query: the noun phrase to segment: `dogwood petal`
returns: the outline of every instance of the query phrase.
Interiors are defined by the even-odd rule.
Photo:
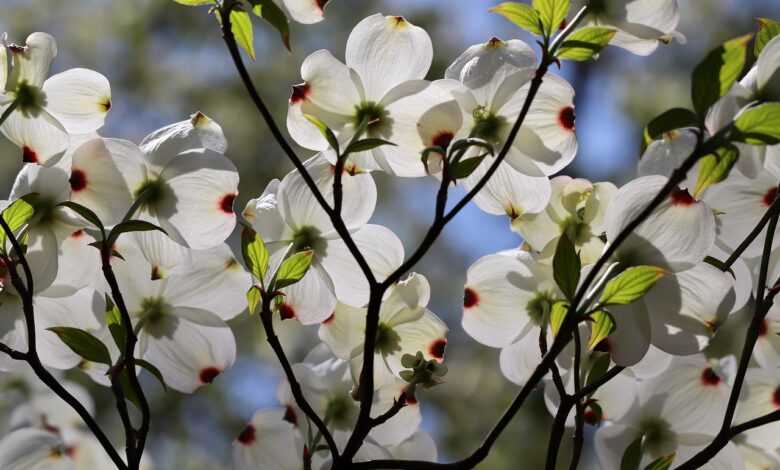
[[[285,6],[293,19],[297,22],[304,24],[312,24],[320,22],[324,19],[324,6],[326,2],[319,0],[282,0]]]
[[[265,467],[283,470],[300,470],[303,465],[303,443],[300,434],[293,424],[285,420],[285,409],[280,409],[258,411],[233,443],[233,460],[236,470],[254,470],[258,468]]]
[[[172,160],[161,176],[166,181],[172,193],[156,211],[166,229],[173,228],[175,233],[168,232],[174,238],[177,232],[185,245],[194,249],[204,249],[213,247],[223,242],[234,229],[236,222],[236,215],[233,208],[233,203],[238,193],[238,173],[232,162],[222,155],[206,149],[185,152]]]
[[[431,435],[424,431],[418,430],[407,439],[397,445],[389,447],[388,450],[391,454],[393,458],[401,460],[419,460],[433,462],[437,461],[438,454],[435,442]]]
[[[97,319],[98,315],[104,315],[106,309],[104,298],[92,289],[86,288],[70,296],[62,298],[49,298],[42,296],[36,296],[35,301],[36,325],[38,340],[37,349],[43,363],[50,367],[61,369],[70,369],[80,363],[82,358],[68,347],[54,332],[48,331],[48,328],[61,326],[78,328],[85,330],[96,330],[101,327]]]
[[[499,360],[501,372],[510,381],[518,385],[524,385],[532,374],[541,361],[542,355],[539,346],[539,329],[534,327],[513,343],[501,349]]]
[[[484,187],[477,195],[474,200],[478,207],[484,211],[496,215],[508,215],[513,221],[522,216],[529,216],[541,213],[545,208],[551,196],[552,191],[549,179],[545,177],[531,177],[517,171],[507,164],[502,163]],[[468,189],[473,188],[483,177],[493,162],[489,160],[484,160],[473,173],[463,180],[464,186]]]
[[[447,342],[446,335],[449,329],[443,321],[432,312],[426,309],[421,317],[416,320],[394,325],[393,330],[400,336],[399,350],[386,358],[388,366],[397,374],[405,368],[401,365],[401,357],[405,354],[415,355],[418,351],[422,352],[426,360],[435,360],[439,362],[443,362]]]
[[[233,334],[227,325],[213,326],[193,322],[183,316],[191,314],[206,318],[216,325],[221,321],[212,314],[204,310],[176,308],[175,314],[166,315],[156,323],[145,325],[141,333],[146,336],[146,348],[142,357],[157,367],[162,374],[168,386],[183,393],[191,393],[201,387],[210,383],[220,374],[234,363],[236,355],[236,344]]]
[[[637,363],[631,366],[631,370],[638,379],[643,380],[652,378],[665,371],[669,366],[674,356],[671,355],[662,351],[651,344],[644,355],[644,357]]]
[[[136,193],[147,180],[152,176],[145,162],[145,155],[137,145],[127,140],[115,139],[103,139],[103,143],[111,159],[116,170],[124,178],[124,185],[118,184],[119,189],[124,188],[128,189],[132,197],[138,196]],[[107,177],[107,174],[99,173],[97,177]],[[114,173],[112,169],[108,169],[109,174]],[[90,170],[87,168],[82,168],[82,170]]]
[[[333,314],[337,303],[332,282],[329,276],[319,264],[313,264],[301,280],[297,283],[281,290],[285,294],[283,303],[279,308],[283,319],[295,318],[304,325],[311,325],[324,322]]]
[[[322,265],[332,279],[337,300],[356,306],[364,305],[368,302],[369,292],[369,286],[354,258],[347,248],[346,244],[340,239],[328,240],[327,248],[321,260]],[[404,254],[403,246],[400,240],[391,230],[379,225],[368,224],[352,234],[352,238],[366,260],[376,279],[380,282],[388,276],[403,262]]]
[[[758,58],[756,66],[757,70],[757,85],[759,90],[764,90],[778,78],[777,73],[780,68],[780,41],[775,37],[767,43]]]
[[[153,132],[145,137],[139,146],[146,155],[146,160],[160,172],[180,153],[196,149],[206,149],[223,155],[227,151],[228,145],[221,127],[217,122],[199,111],[191,115],[189,119],[166,126]]]
[[[348,38],[346,48],[346,64],[357,72],[363,83],[366,99],[378,101],[392,88],[407,80],[423,79],[431,66],[433,55],[432,42],[426,31],[408,22],[405,18],[398,16],[385,16],[381,14],[375,14],[364,19],[354,27]]]
[[[370,432],[370,437],[383,447],[398,445],[413,435],[418,429],[422,421],[422,417],[419,404],[415,401],[410,401],[402,408],[394,418],[375,428]],[[403,383],[384,387],[377,390],[372,408],[372,417],[375,417],[389,410],[400,397],[407,384]]]
[[[74,68],[50,77],[43,85],[43,90],[46,94],[46,108],[65,128],[69,134],[87,134],[95,131],[103,126],[107,114],[111,107],[111,92],[110,85],[106,77],[99,73],[88,69]]]
[[[42,430],[31,428],[23,428],[10,433],[0,441],[0,468],[11,470],[74,470],[74,463],[67,455],[61,437],[57,434]]]
[[[12,52],[13,60],[10,81],[14,87],[24,82],[36,87],[41,87],[48,75],[50,67],[54,59],[57,55],[57,47],[56,40],[51,35],[41,32],[34,32],[27,37],[25,47],[23,48],[14,48],[8,49]]]
[[[245,292],[252,284],[251,277],[236,259],[228,246],[223,244],[211,249],[194,251],[190,261],[176,266],[171,272],[166,288],[166,298],[173,305],[209,310],[223,320],[229,320],[243,312],[246,307]]]
[[[498,89],[506,77],[515,73],[520,69],[534,67],[536,63],[536,56],[533,50],[525,42],[518,40],[504,41],[494,38],[487,42],[471,46],[458,57],[447,69],[445,73],[445,78],[459,81],[469,88],[478,102],[484,105],[491,103]]]
[[[12,112],[0,127],[0,131],[12,142],[22,150],[22,161],[26,163],[36,163],[45,164],[66,150],[69,143],[69,136],[61,123],[45,109],[41,109],[36,116],[28,116],[20,112]]]
[[[319,50],[309,55],[304,61],[301,67],[301,76],[306,83],[293,87],[293,94],[290,100],[291,105],[304,101],[313,104],[318,108],[328,113],[346,117],[353,115],[355,106],[361,103],[363,99],[359,82],[355,82],[355,78],[350,68],[337,59],[328,50]],[[307,112],[305,104],[302,111]]]
[[[618,250],[617,259],[624,259],[635,265],[643,264],[656,266],[675,271],[679,271],[692,267],[702,261],[714,245],[715,237],[715,222],[713,212],[703,203],[692,198],[685,190],[677,189],[634,231]],[[640,214],[666,183],[666,178],[659,176],[649,176],[636,179],[619,189],[608,209],[605,220],[606,231],[608,240],[614,240],[622,230]]]
[[[742,423],[780,409],[780,381],[772,369],[752,368],[748,370],[743,391],[738,404],[735,423]],[[774,422],[746,431],[748,442],[767,450],[777,450],[777,434],[780,429],[780,423]]]
[[[345,304],[337,304],[333,315],[321,324],[318,335],[320,339],[327,345],[336,357],[345,360],[349,360],[362,350],[365,333],[365,321],[366,313],[364,309],[349,306]]]
[[[594,444],[602,470],[619,470],[621,461],[625,450],[636,438],[640,436],[640,431],[634,427],[618,424],[611,425],[599,428],[595,435]]]
[[[625,367],[632,366],[640,362],[648,351],[651,339],[651,327],[647,308],[644,302],[635,302],[629,305],[613,306],[609,308],[616,321],[617,328],[608,338],[604,340],[613,361],[617,364]]]
[[[515,252],[511,254],[503,253],[486,256],[480,259],[468,269],[465,289],[462,325],[467,333],[482,344],[498,348],[508,346],[529,329],[534,322],[532,315],[536,313],[534,302],[538,295],[551,288],[552,273],[549,267],[538,264],[528,253]]]

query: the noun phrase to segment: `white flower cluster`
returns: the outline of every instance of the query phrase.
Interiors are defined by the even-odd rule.
[[[201,113],[153,132],[138,144],[98,134],[112,105],[108,80],[99,73],[79,68],[46,78],[58,50],[52,36],[34,32],[23,46],[6,43],[0,47],[1,131],[20,148],[25,163],[3,208],[4,222],[16,233],[0,233],[0,372],[23,393],[0,448],[0,469],[87,469],[112,467],[103,441],[83,427],[84,416],[57,402],[67,394],[92,411],[86,390],[54,374],[43,381],[61,383],[62,391],[42,387],[27,367],[82,371],[99,384],[111,387],[121,404],[132,387],[135,366],[148,370],[178,392],[190,393],[212,382],[236,360],[236,340],[226,321],[258,307],[270,344],[281,359],[288,379],[278,387],[279,409],[259,410],[232,444],[236,470],[323,468],[370,460],[437,461],[436,444],[422,429],[417,390],[440,384],[449,328],[428,306],[432,293],[427,278],[406,265],[402,241],[389,229],[371,222],[377,201],[376,170],[400,177],[434,177],[446,189],[460,182],[484,212],[508,217],[524,246],[482,257],[467,270],[462,327],[477,342],[500,350],[500,370],[513,384],[536,386],[541,371],[546,405],[558,425],[585,432],[580,468],[606,469],[661,468],[682,464],[722,436],[723,414],[734,413],[737,426],[780,409],[780,307],[770,305],[780,279],[780,236],[763,249],[780,182],[780,145],[761,145],[738,123],[765,103],[777,101],[780,36],[767,41],[750,73],[700,110],[701,121],[673,126],[649,139],[635,179],[622,186],[556,175],[577,155],[573,88],[564,78],[546,73],[549,65],[575,51],[589,34],[607,34],[607,42],[643,56],[677,37],[677,0],[637,0],[630,2],[592,1],[582,30],[548,49],[551,32],[546,32],[542,58],[525,41],[493,39],[467,48],[447,69],[442,79],[426,80],[434,55],[429,34],[400,16],[371,15],[360,22],[348,37],[344,63],[324,49],[307,56],[289,102],[286,127],[296,143],[317,153],[247,204],[239,220],[233,209],[240,181],[220,125]],[[706,469],[780,468],[776,422],[747,429],[712,456]],[[318,326],[320,342],[301,363],[289,364],[273,331],[272,315]],[[751,367],[714,347],[717,339],[739,331],[737,312],[759,312]],[[321,20],[325,1],[284,1],[291,17],[305,24]],[[538,15],[530,30],[545,29],[543,11],[503,5],[502,15]],[[243,259],[237,259],[225,241],[242,222]],[[128,460],[143,469],[143,443],[129,442]],[[730,406],[734,386],[742,387],[736,410]],[[446,225],[444,198],[435,224]],[[120,374],[130,375],[130,387],[121,392]],[[215,4],[210,0],[176,0],[188,5]],[[221,23],[227,31],[231,12],[222,11]],[[250,2],[257,12],[276,3]],[[568,36],[565,11],[559,28]],[[128,439],[139,434],[125,423]]]

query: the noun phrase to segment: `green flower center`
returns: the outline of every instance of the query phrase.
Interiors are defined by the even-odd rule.
[[[380,323],[377,332],[376,347],[379,352],[384,356],[390,355],[401,350],[400,343],[401,338],[390,326],[384,323]]]
[[[45,93],[38,87],[29,84],[25,81],[22,81],[18,86],[15,92],[15,99],[18,108],[26,117],[36,117],[47,102]]]
[[[365,121],[369,122],[368,129],[376,129],[387,119],[388,114],[384,107],[372,101],[367,101],[355,106],[355,113],[353,116],[353,123],[355,127],[359,126]]]
[[[526,310],[531,320],[535,325],[539,326],[543,325],[551,310],[553,304],[555,300],[551,292],[547,291],[543,292],[538,292],[534,298],[527,303]]]
[[[351,428],[355,415],[355,405],[350,396],[348,395],[334,395],[328,399],[325,415],[334,428],[341,429],[347,429]]]
[[[166,315],[170,314],[170,306],[164,302],[163,298],[146,298],[141,303],[140,320],[148,327],[153,327],[159,325],[160,323]]]
[[[324,240],[322,239],[320,230],[311,226],[304,226],[295,231],[293,235],[293,251],[298,252],[306,250],[313,250],[316,252],[324,250]]]
[[[666,421],[656,418],[648,418],[640,423],[640,429],[643,433],[644,437],[644,445],[651,455],[667,453],[674,444],[677,437]]]
[[[159,178],[145,180],[134,192],[134,200],[143,199],[140,207],[148,210],[160,204],[164,198],[167,188],[166,182]]]
[[[582,221],[580,217],[576,216],[573,216],[566,219],[561,225],[563,231],[575,245],[583,245],[591,239],[592,235],[590,225]]]
[[[506,124],[506,119],[501,116],[497,115],[482,105],[473,111],[474,126],[472,130],[473,137],[481,138],[490,142],[496,142],[500,140],[500,132]]]

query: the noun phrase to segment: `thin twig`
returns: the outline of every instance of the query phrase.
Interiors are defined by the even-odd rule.
[[[578,466],[584,443],[584,418],[583,414],[584,410],[584,405],[582,399],[575,399],[575,429],[572,454],[570,462],[570,470],[575,470]],[[577,330],[573,333],[575,344],[574,369],[574,397],[578,397],[581,393],[582,382],[581,367],[582,344]]]

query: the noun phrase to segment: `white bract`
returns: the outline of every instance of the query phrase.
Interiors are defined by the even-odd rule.
[[[654,52],[660,44],[667,44],[675,39],[682,43],[686,42],[685,37],[676,30],[679,22],[679,8],[677,0],[635,0],[631,1],[615,0],[599,0],[588,2],[591,11],[587,22],[596,25],[614,27],[617,31],[610,44],[627,50],[638,55],[648,55]]]

